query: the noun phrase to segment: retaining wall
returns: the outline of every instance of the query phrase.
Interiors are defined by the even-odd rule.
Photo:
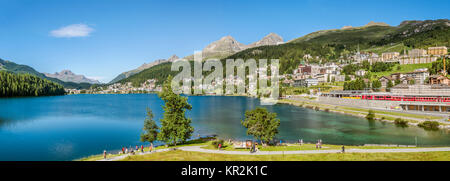
[[[317,100],[318,102],[326,104],[335,104],[345,106],[355,106],[368,108],[372,107],[376,108],[389,109],[392,107],[395,107],[400,105],[401,101],[390,101],[374,100],[370,100],[350,99],[341,98],[329,97],[323,97],[319,96]]]

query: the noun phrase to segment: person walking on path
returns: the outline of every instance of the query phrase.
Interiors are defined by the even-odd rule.
[[[343,144],[342,149],[342,153],[345,153],[345,146]]]
[[[144,152],[144,148],[142,144],[141,146],[141,152],[143,153]]]
[[[250,152],[251,153],[255,152],[255,143],[253,141],[252,144]]]
[[[219,143],[218,148],[218,150],[221,150],[222,144]]]
[[[122,149],[122,154],[125,154],[125,150],[123,146]]]
[[[104,150],[103,155],[104,159],[106,159],[107,152],[105,151],[107,150]]]

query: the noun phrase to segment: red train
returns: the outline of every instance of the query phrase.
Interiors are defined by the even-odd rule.
[[[358,97],[359,99],[376,100],[398,101],[409,101],[428,102],[450,102],[450,97],[429,97],[409,96],[401,96],[381,95],[355,95],[351,97]]]

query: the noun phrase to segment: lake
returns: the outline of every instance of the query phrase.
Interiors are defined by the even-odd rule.
[[[152,109],[156,120],[162,118],[163,112],[162,108],[163,102],[154,94],[132,94],[118,95],[73,95],[49,97],[9,98],[0,98],[0,160],[71,160],[94,154],[100,154],[105,150],[118,150],[123,146],[133,146],[142,144],[139,140],[142,129],[147,107]],[[398,128],[394,124],[378,122],[369,122],[362,118],[313,110],[284,104],[270,106],[265,106],[269,111],[276,112],[281,122],[277,138],[289,141],[302,139],[306,142],[313,142],[318,139],[322,139],[325,144],[343,144],[350,145],[373,144],[403,144],[414,145],[416,136],[419,146],[450,146],[450,134],[446,131],[426,131],[419,127]],[[246,135],[246,130],[240,123],[244,116],[245,111],[261,105],[258,99],[245,97],[215,96],[190,96],[188,101],[194,108],[186,114],[191,118],[195,130],[194,137],[215,134],[223,138],[244,139],[252,138]]]

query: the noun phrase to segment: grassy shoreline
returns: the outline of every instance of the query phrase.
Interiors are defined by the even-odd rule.
[[[174,151],[162,152],[152,154],[131,156],[127,157],[120,161],[450,161],[450,152],[428,152],[406,153],[331,153],[309,154],[281,155],[236,155],[218,154],[208,153],[192,152],[177,150]]]
[[[278,101],[279,104],[287,104],[316,110],[343,114],[352,116],[361,117],[365,117],[368,113],[369,109],[361,108],[357,108],[345,106],[340,106],[330,105],[319,103],[306,101],[283,99]],[[434,120],[442,119],[442,117],[434,116],[429,116],[413,114],[405,113],[391,112],[387,111],[373,110],[375,114],[375,118],[378,120],[391,123],[394,123],[394,120],[399,117],[408,117],[414,119],[403,118],[401,119],[408,121],[408,125],[417,126],[421,122],[429,120],[433,121]],[[445,126],[450,125],[450,123],[446,123],[438,122],[445,130]],[[415,120],[420,118],[422,121]]]
[[[206,153],[191,151],[174,150],[170,151],[158,152],[150,154],[128,156],[120,161],[203,161],[286,161],[347,161],[380,160],[387,160],[391,161],[400,160],[416,160],[420,161],[437,160],[443,160],[450,161],[450,152],[426,152],[404,153],[327,153],[305,154],[295,154],[261,155],[232,155],[216,153]],[[316,144],[306,143],[301,146],[297,144],[289,144],[281,146],[259,146],[259,151],[288,151],[311,150],[317,150],[314,145]],[[158,150],[168,148],[173,148],[187,146],[199,146],[204,149],[217,150],[211,143],[211,138],[204,138],[189,141],[184,144],[182,144],[175,146],[159,146],[154,149]],[[375,146],[351,146],[345,145],[346,150],[353,149],[401,149],[412,148],[410,147],[397,147]],[[76,161],[95,161],[103,159],[103,154],[98,154],[75,160]],[[225,142],[222,149],[224,151],[250,151],[247,149],[236,149],[230,144]],[[324,144],[320,150],[340,150],[343,145],[338,145]],[[111,158],[121,156],[121,154],[108,154],[107,158]],[[144,152],[149,152],[148,147],[144,148]],[[422,149],[427,147],[418,147]]]

